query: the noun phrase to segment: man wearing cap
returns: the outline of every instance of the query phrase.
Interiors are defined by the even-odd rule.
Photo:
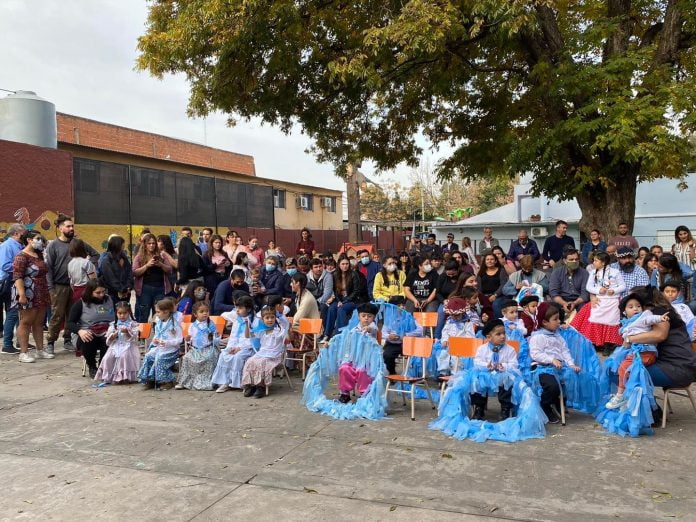
[[[635,252],[630,247],[624,246],[618,248],[616,256],[618,261],[610,266],[619,269],[626,285],[626,290],[619,295],[621,299],[631,292],[633,288],[647,286],[649,283],[649,278],[647,273],[642,267],[635,264]]]
[[[423,246],[421,252],[430,256],[442,256],[442,250],[440,246],[436,244],[436,236],[433,232],[427,236],[426,241],[426,245]]]
[[[447,240],[446,244],[441,247],[443,255],[446,253],[452,253],[459,250],[458,244],[454,243],[454,233],[447,233]]]
[[[540,257],[540,253],[537,245],[535,241],[528,238],[527,230],[521,229],[518,234],[518,240],[512,241],[507,257],[518,266],[521,258],[528,255],[532,257],[533,261],[536,262]]]

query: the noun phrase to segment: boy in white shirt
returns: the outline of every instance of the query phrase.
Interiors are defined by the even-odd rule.
[[[518,310],[519,306],[516,300],[505,300],[502,306],[502,320],[506,330],[518,330],[523,336],[527,336],[527,330],[522,319],[519,316]]]

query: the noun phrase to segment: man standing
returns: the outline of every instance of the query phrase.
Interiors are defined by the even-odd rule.
[[[14,332],[15,328],[18,322],[18,308],[11,308],[11,289],[13,285],[13,261],[15,256],[21,251],[24,246],[20,241],[21,236],[26,231],[22,224],[15,223],[8,227],[8,239],[0,245],[0,295],[5,312],[5,318],[3,326],[3,347],[0,353],[8,355],[14,355],[20,352],[13,346]]]
[[[519,267],[519,262],[522,257],[530,255],[535,263],[539,259],[540,255],[537,244],[534,240],[529,240],[526,229],[521,229],[518,234],[518,240],[512,242],[510,249],[508,253],[508,258],[515,263],[515,265]]]
[[[71,306],[71,290],[67,267],[70,260],[70,245],[75,236],[74,224],[71,218],[60,214],[55,223],[59,233],[57,239],[49,242],[44,253],[44,259],[48,269],[47,279],[51,300],[51,319],[49,325],[46,352],[50,354],[54,354],[54,344],[67,317]],[[86,249],[92,263],[97,265],[99,257],[98,252],[85,242]],[[73,350],[70,331],[64,329],[64,349]]]
[[[483,232],[483,237],[479,245],[479,254],[484,255],[490,252],[492,248],[499,245],[499,241],[492,237],[492,227],[484,227]]]
[[[212,235],[213,235],[213,230],[207,227],[203,228],[198,242],[198,246],[200,249],[202,255],[208,250],[208,244]]]
[[[589,301],[589,294],[586,289],[588,277],[588,273],[584,268],[580,267],[579,259],[580,259],[578,250],[568,248],[564,254],[564,267],[553,271],[551,274],[549,286],[549,295],[554,301],[562,306],[568,314],[583,307],[583,305]]]
[[[442,256],[442,250],[440,246],[436,244],[436,234],[429,234],[426,239],[426,245],[422,248],[421,252],[430,256],[436,255],[438,256]]]
[[[649,285],[649,278],[647,273],[642,267],[635,264],[635,252],[629,247],[624,246],[619,248],[616,256],[618,259],[618,267],[626,285],[625,291],[620,294],[620,298],[623,298],[627,295],[632,292],[633,288]]]
[[[441,247],[443,255],[446,253],[452,253],[459,250],[458,244],[454,243],[454,233],[447,233],[447,240],[446,244]]]
[[[555,235],[548,237],[545,241],[542,254],[542,257],[545,263],[548,263],[552,267],[562,258],[564,258],[564,248],[567,245],[573,249],[575,249],[574,239],[571,237],[566,235],[568,226],[567,222],[561,220],[557,221],[555,226],[556,230]]]
[[[629,226],[625,223],[620,223],[618,227],[618,235],[610,238],[608,245],[613,245],[617,247],[617,249],[625,246],[631,248],[635,253],[639,248],[639,244],[635,238],[629,234]]]
[[[367,250],[364,249],[357,252],[358,261],[356,268],[365,278],[367,282],[367,289],[370,300],[373,300],[373,293],[374,281],[376,274],[380,272],[381,268],[381,265],[371,259]]]

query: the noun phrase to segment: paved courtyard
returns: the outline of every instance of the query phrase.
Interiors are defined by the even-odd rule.
[[[0,466],[3,488],[0,498],[0,520],[406,520],[696,520],[696,418],[685,400],[675,401],[673,421],[654,436],[626,440],[602,432],[587,415],[573,414],[566,427],[549,426],[546,439],[514,444],[459,442],[426,428],[434,413],[425,400],[418,403],[415,423],[399,404],[394,403],[391,417],[382,421],[339,421],[309,412],[299,403],[301,380],[294,375],[295,391],[278,379],[271,396],[260,400],[244,399],[239,392],[143,391],[140,385],[95,388],[80,374],[81,360],[59,349],[55,360],[20,365],[13,357],[0,358]]]

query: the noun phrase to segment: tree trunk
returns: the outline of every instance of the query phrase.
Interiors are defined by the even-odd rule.
[[[354,164],[347,165],[347,174],[346,178],[347,188],[348,224],[349,242],[355,244],[362,241],[360,218],[360,187],[359,178],[357,174],[357,169]]]
[[[607,188],[597,184],[576,197],[582,214],[580,222],[580,229],[588,238],[592,229],[598,229],[605,241],[617,234],[618,225],[623,222],[627,223],[632,233],[635,214],[635,203],[637,184],[637,174],[633,171],[620,173],[611,179],[616,180],[616,185]]]

